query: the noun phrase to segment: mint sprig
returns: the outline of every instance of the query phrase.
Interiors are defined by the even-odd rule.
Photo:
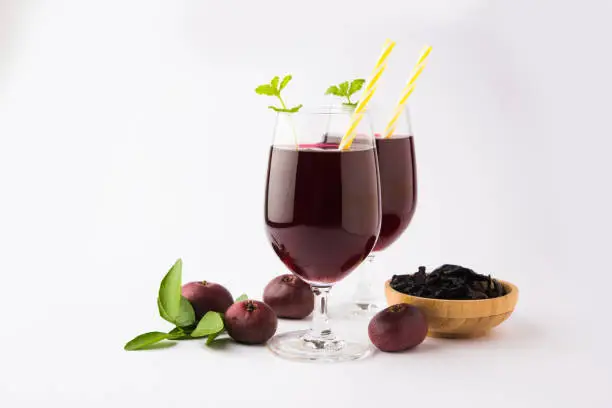
[[[337,85],[332,85],[326,90],[325,95],[332,95],[341,97],[346,98],[346,102],[343,102],[343,105],[355,108],[359,102],[353,102],[351,98],[355,93],[362,89],[366,79],[355,79],[355,80],[343,82]]]
[[[302,108],[302,104],[289,108],[287,106],[281,95],[281,91],[285,88],[292,78],[292,75],[286,75],[281,81],[279,76],[275,76],[270,82],[269,84],[263,84],[258,86],[255,90],[256,94],[267,96],[271,96],[275,97],[279,100],[281,107],[271,105],[267,107],[277,112],[293,113],[297,112]]]

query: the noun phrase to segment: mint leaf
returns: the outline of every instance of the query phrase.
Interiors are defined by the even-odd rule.
[[[349,84],[348,80],[339,84],[338,87],[342,96],[348,96]]]
[[[344,102],[343,105],[352,107],[357,105],[351,101],[351,96],[355,93],[362,89],[365,82],[365,79],[356,79],[352,81],[346,81],[341,83],[337,85],[333,85],[328,88],[325,93],[327,95],[332,95],[346,98],[345,104]]]
[[[173,322],[177,320],[181,314],[181,291],[182,269],[182,260],[178,259],[165,276],[160,284],[159,293],[160,314],[162,314],[162,309],[165,316]]]
[[[240,301],[248,300],[248,296],[246,294],[242,294],[242,295],[237,298],[236,298],[235,302],[242,302]]]
[[[193,337],[202,337],[222,331],[224,329],[224,325],[223,320],[220,313],[212,311],[208,311],[202,318],[199,322],[197,326],[190,335]]]
[[[142,349],[166,339],[170,336],[166,333],[160,332],[149,332],[140,335],[136,337],[127,343],[124,347],[125,350],[130,351],[138,350]]]
[[[293,113],[297,112],[301,109],[303,105],[301,104],[289,109],[285,109],[284,111],[289,113]]]
[[[277,92],[279,91],[279,86],[278,88],[279,81],[279,77],[277,76],[275,76],[271,81],[270,83],[272,88]]]
[[[255,92],[260,95],[275,96],[277,95],[277,90],[274,88],[269,84],[259,85],[255,90]]]
[[[326,90],[325,95],[330,95],[340,96],[344,96],[338,87],[334,85],[332,85]]]
[[[180,299],[180,304],[179,313],[174,322],[177,326],[181,327],[192,326],[195,322],[195,313],[193,308],[190,302],[185,298],[182,295]]]
[[[365,79],[356,79],[352,81],[351,80],[350,86],[348,90],[348,96],[350,96],[362,89],[363,86],[365,82]]]
[[[300,104],[292,108],[279,108],[275,106],[268,106],[268,108],[273,110],[277,112],[290,113],[295,113],[299,111],[302,107],[304,105]]]
[[[283,90],[292,78],[292,76],[290,75],[286,75],[281,82],[279,90],[279,92]]]

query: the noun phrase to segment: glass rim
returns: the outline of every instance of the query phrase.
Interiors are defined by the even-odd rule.
[[[339,105],[310,105],[304,106],[297,112],[277,112],[278,115],[340,115],[353,114],[354,108],[343,105]],[[363,113],[369,113],[369,109],[365,108]]]
[[[275,112],[279,115],[287,116],[290,115],[333,115],[352,114],[355,108],[341,104],[319,105],[314,105],[305,105],[297,112]],[[369,115],[376,114],[381,114],[382,108],[381,110],[382,105],[379,103],[373,102],[367,106],[363,110],[364,113]],[[411,107],[406,103],[402,109],[409,117],[410,115]]]

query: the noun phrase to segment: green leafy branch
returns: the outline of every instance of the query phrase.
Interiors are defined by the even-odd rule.
[[[281,107],[275,106],[269,106],[267,107],[277,112],[293,113],[297,112],[302,108],[302,104],[289,108],[287,106],[281,95],[281,91],[282,91],[292,79],[292,75],[286,75],[281,82],[279,76],[275,76],[268,84],[259,85],[255,90],[256,93],[260,95],[271,96],[275,97],[279,100]]]
[[[178,259],[163,278],[160,284],[157,301],[158,311],[161,317],[176,326],[167,333],[158,331],[143,333],[125,344],[124,349],[129,351],[146,349],[164,340],[185,340],[197,338],[208,337],[206,344],[210,345],[216,338],[224,332],[225,328],[222,314],[214,311],[209,311],[196,323],[194,310],[190,302],[181,295],[182,269],[182,260]],[[236,301],[246,300],[247,296],[243,293]]]
[[[352,81],[346,81],[341,83],[337,85],[332,85],[326,90],[325,95],[332,95],[341,97],[346,98],[346,102],[343,102],[343,105],[353,107],[353,108],[357,106],[358,102],[353,102],[351,98],[355,93],[362,89],[366,79],[356,79]]]

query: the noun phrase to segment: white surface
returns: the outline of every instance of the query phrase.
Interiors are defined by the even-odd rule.
[[[335,406],[382,407],[386,405],[476,407],[611,406],[608,303],[610,178],[610,2],[602,1],[410,1],[256,1],[42,1],[0,0],[0,258],[1,264],[0,407],[54,406],[61,407],[270,406],[310,407],[319,402]],[[265,109],[269,102],[251,90],[275,74],[292,73],[295,79],[287,93],[292,102],[319,103],[318,90],[350,77],[367,75],[385,37],[399,41],[378,96],[394,99],[423,43],[434,45],[429,65],[411,99],[419,170],[419,203],[413,223],[401,241],[385,253],[390,274],[416,270],[418,264],[462,263],[514,282],[522,289],[516,314],[489,338],[471,342],[427,341],[413,353],[378,354],[362,362],[330,366],[290,363],[274,357],[263,348],[232,347],[212,351],[196,341],[165,350],[129,353],[122,350],[123,343],[139,332],[168,328],[156,315],[155,296],[159,280],[177,257],[185,259],[185,280],[207,279],[225,284],[236,295],[244,291],[256,297],[269,279],[285,271],[264,238],[261,202],[273,115]],[[334,289],[337,300],[351,292],[354,276]],[[595,283],[602,291],[592,297],[575,275]]]

